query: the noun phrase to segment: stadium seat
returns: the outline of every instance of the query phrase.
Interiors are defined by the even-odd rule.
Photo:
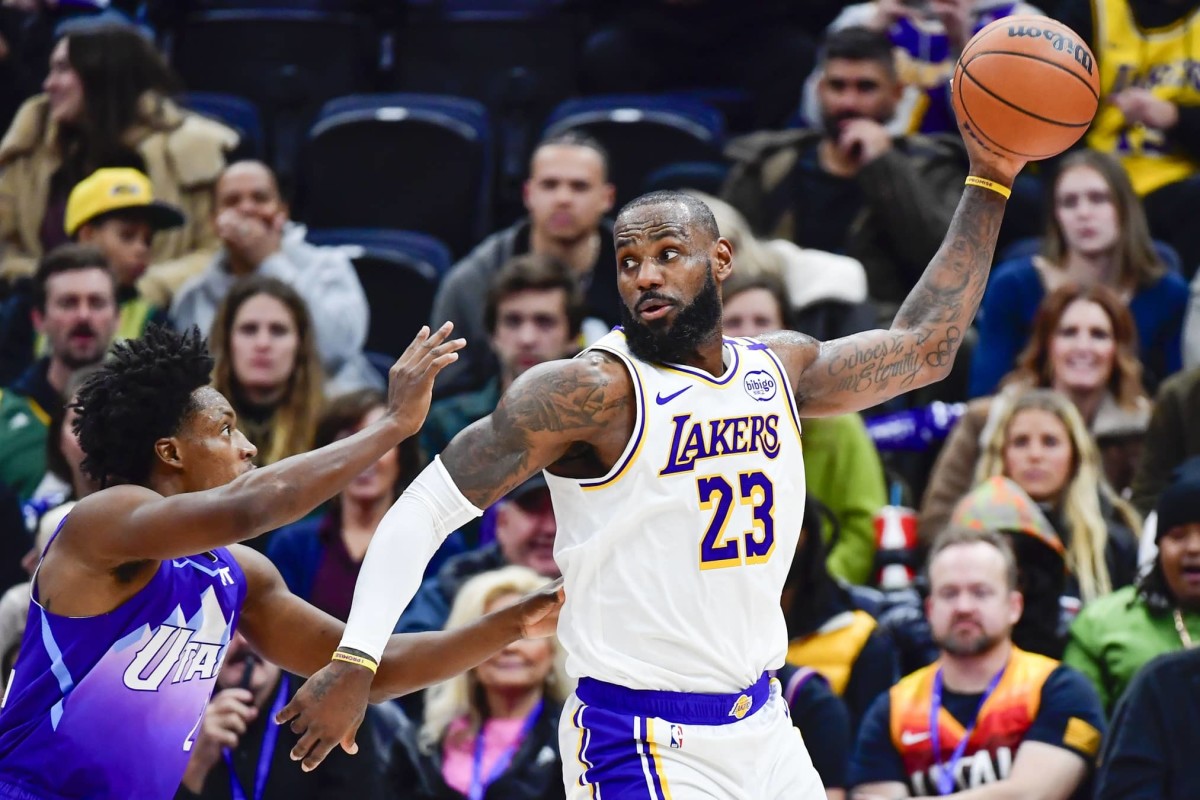
[[[431,236],[412,231],[388,229],[309,229],[306,239],[312,244],[322,246],[358,246],[366,250],[392,252],[421,261],[433,268],[440,279],[453,264],[451,253],[444,243]]]
[[[388,94],[345,97],[331,101],[323,108],[305,143],[297,185],[297,216],[313,228],[399,228],[427,233],[445,242],[458,257],[488,233],[492,161],[489,119],[484,107],[475,101],[436,95]]]
[[[286,183],[292,174],[296,155],[304,134],[322,103],[333,97],[374,89],[378,78],[379,34],[359,15],[298,10],[208,10],[188,15],[174,32],[170,60],[191,90],[231,93],[244,97],[258,106],[266,124],[268,158]]]
[[[364,350],[397,358],[427,321],[439,279],[438,271],[425,261],[393,250],[368,247],[355,247],[351,252],[351,259],[367,297],[370,310],[370,321]]]
[[[179,95],[178,100],[181,105],[188,109],[221,122],[234,129],[240,136],[239,146],[230,155],[230,161],[247,158],[261,160],[265,158],[265,147],[263,125],[258,108],[250,101],[238,96],[214,92],[188,92]]]
[[[695,189],[718,197],[729,171],[728,163],[720,162],[678,162],[665,165],[655,170],[648,175],[642,187],[642,192],[650,192],[662,190],[674,190]]]
[[[555,135],[570,130],[581,130],[593,136],[608,149],[610,158],[610,177],[616,187],[618,206],[637,196],[652,173],[667,164],[684,161],[721,161],[724,136],[724,119],[718,111],[692,98],[670,95],[619,95],[574,99],[562,104],[549,116],[542,135]]]

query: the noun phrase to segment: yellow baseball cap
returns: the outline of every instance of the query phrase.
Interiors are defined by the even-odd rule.
[[[104,168],[96,171],[73,188],[69,196],[65,213],[65,233],[73,237],[80,227],[99,216],[113,211],[126,210],[135,211],[149,222],[154,231],[181,226],[186,218],[180,209],[172,205],[154,200],[150,180],[141,172],[132,168]]]

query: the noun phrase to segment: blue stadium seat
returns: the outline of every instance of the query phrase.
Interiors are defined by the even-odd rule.
[[[329,102],[322,110],[306,142],[298,176],[297,197],[298,216],[312,228],[397,228],[424,232],[443,241],[459,257],[489,232],[492,164],[489,116],[481,104],[467,99],[434,95],[385,94],[344,97]]]
[[[370,247],[355,247],[351,253],[351,259],[368,300],[370,319],[364,351],[389,355],[394,359],[400,355],[428,319],[440,276],[435,268],[420,258],[389,249]]]
[[[389,229],[342,229],[309,230],[306,239],[312,244],[322,246],[339,246],[356,245],[370,251],[387,251],[416,259],[432,267],[440,279],[454,263],[448,247],[436,238],[413,231]]]
[[[719,196],[730,168],[726,162],[678,162],[665,165],[648,175],[640,191],[647,193],[662,190],[674,190],[695,189],[714,196]]]
[[[667,164],[684,161],[721,161],[725,127],[721,113],[694,98],[671,95],[618,95],[573,99],[562,104],[550,115],[543,132],[545,136],[559,134],[569,130],[585,131],[601,142],[609,151],[611,180],[616,185],[618,206],[637,196],[652,173]]]
[[[229,160],[245,158],[260,159],[265,158],[265,148],[263,124],[259,111],[255,104],[242,97],[214,92],[198,92],[185,92],[177,97],[179,103],[186,108],[221,122],[236,130],[240,138],[239,144]]]
[[[304,134],[322,104],[332,97],[373,90],[378,79],[379,34],[364,17],[352,14],[296,10],[207,10],[188,15],[175,31],[171,48],[171,60],[189,89],[237,94],[258,105],[267,129],[267,156],[286,183],[289,178]]]

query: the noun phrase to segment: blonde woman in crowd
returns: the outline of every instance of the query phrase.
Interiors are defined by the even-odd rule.
[[[276,279],[253,276],[233,286],[219,310],[212,332],[211,350],[214,354],[213,386],[231,401],[238,418],[238,427],[257,448],[256,465],[263,466],[312,449],[323,404],[323,377],[310,314],[302,299],[290,286]]]
[[[1066,594],[1086,603],[1133,583],[1136,574],[1137,542],[1134,531],[1140,530],[1140,520],[1134,508],[1114,493],[1102,476],[1100,455],[1074,403],[1053,390],[1032,389],[1015,398],[990,431],[975,475],[977,484],[999,474],[1011,480],[1040,507],[1054,527],[1065,548],[1068,577]]]
[[[565,699],[573,688],[565,672],[556,637],[515,642],[474,669],[427,690],[424,725],[402,727],[393,757],[392,785],[401,800],[429,800],[447,798],[550,800],[564,797],[558,741],[558,723]],[[546,579],[526,567],[511,566],[478,575],[464,584],[456,597],[446,627],[449,631],[472,623],[488,613],[515,603],[525,594],[544,586]]]
[[[1141,444],[1149,422],[1151,404],[1142,387],[1141,366],[1136,354],[1136,334],[1132,317],[1117,295],[1107,287],[1070,285],[1059,288],[1046,297],[1034,321],[1030,341],[998,395],[971,400],[965,416],[956,424],[936,461],[921,505],[920,536],[927,543],[945,527],[956,503],[972,488],[971,478],[986,437],[1017,394],[1031,388],[1051,388],[1073,401],[1100,450],[1106,480],[1120,494],[1130,485],[1141,451]]]

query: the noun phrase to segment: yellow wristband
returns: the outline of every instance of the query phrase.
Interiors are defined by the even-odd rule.
[[[372,659],[365,656],[356,655],[338,650],[333,653],[332,658],[333,661],[340,661],[364,667],[368,669],[374,674],[378,668],[378,664]]]
[[[973,186],[993,191],[1007,199],[1011,198],[1011,190],[1003,185],[981,177],[973,176],[968,176],[965,181],[965,185]]]

